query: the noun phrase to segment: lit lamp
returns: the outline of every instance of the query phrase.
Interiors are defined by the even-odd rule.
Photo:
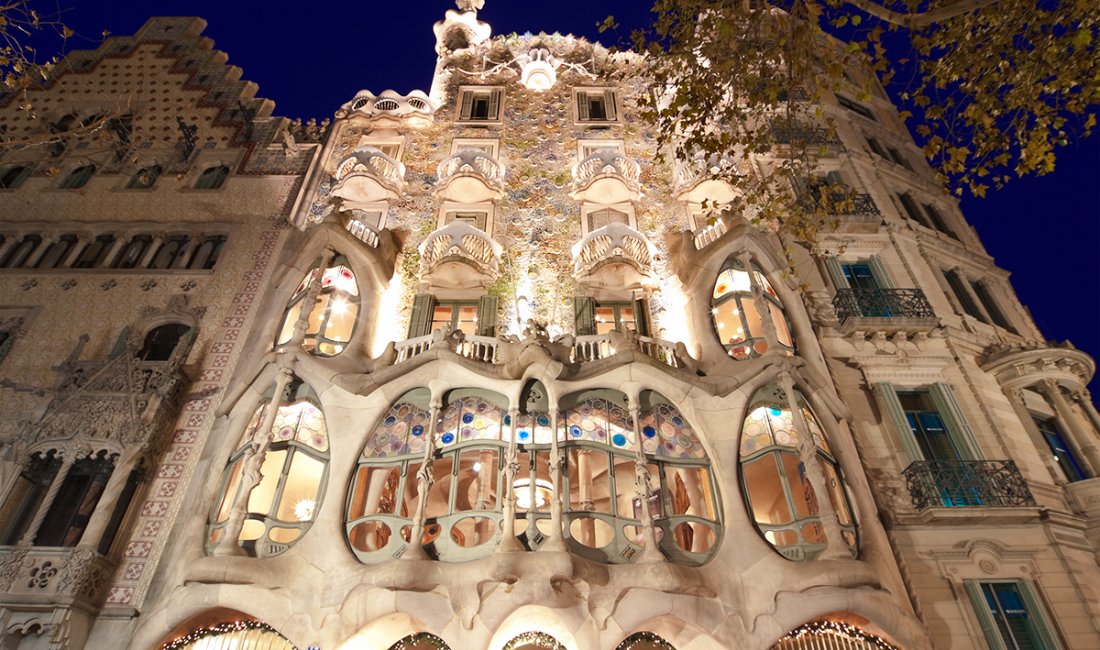
[[[553,492],[551,483],[543,479],[536,479],[534,483],[534,490],[531,489],[531,480],[528,478],[519,478],[514,481],[513,486],[513,493],[516,497],[518,507],[527,510],[531,509],[532,501],[532,491],[534,496],[535,508],[537,510],[544,509],[552,497]]]
[[[550,89],[556,82],[556,72],[553,64],[555,61],[547,49],[541,48],[533,48],[527,56],[528,60],[523,65],[521,72],[521,81],[527,89],[539,92]]]

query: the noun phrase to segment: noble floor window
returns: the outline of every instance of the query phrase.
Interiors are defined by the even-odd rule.
[[[303,309],[308,310],[308,323],[302,344],[304,349],[318,356],[327,357],[336,356],[347,347],[356,326],[360,297],[355,277],[346,258],[337,254],[328,267],[321,271],[319,259],[303,279],[289,300],[276,341],[276,347],[286,346],[292,340],[296,325],[301,317]],[[311,289],[315,282],[320,282],[320,288],[312,305],[305,304],[312,293]]]
[[[5,268],[19,268],[24,264],[33,252],[41,245],[42,241],[41,235],[31,234],[22,238],[19,243],[13,246],[0,262],[0,267]]]
[[[1087,474],[1083,471],[1072,449],[1065,439],[1054,420],[1046,418],[1034,417],[1034,421],[1037,426],[1062,474],[1062,478],[1069,482],[1079,481],[1088,478]]]
[[[1056,640],[1038,600],[1028,585],[1017,581],[973,582],[967,581],[966,587],[983,629],[987,641],[993,650],[1056,650],[1061,647]]]
[[[611,89],[577,89],[575,93],[576,101],[577,121],[586,123],[613,122],[617,121],[617,105],[615,91]]]
[[[261,479],[249,494],[239,494],[242,474],[256,441],[263,436],[257,435],[269,407],[268,403],[261,404],[254,413],[224,473],[221,496],[211,514],[208,537],[208,549],[219,543],[235,502],[239,499],[247,498],[247,514],[239,539],[241,546],[251,554],[265,557],[280,554],[300,539],[309,529],[319,508],[327,475],[329,456],[329,443],[325,419],[316,395],[308,385],[297,381],[288,388],[288,401],[277,409],[270,431],[270,443],[263,456],[260,468]]]
[[[622,394],[611,390],[588,391],[564,398],[556,436],[567,466],[555,477],[549,462],[555,433],[542,386],[528,387],[527,409],[512,423],[503,396],[483,390],[463,389],[452,391],[437,423],[431,423],[428,389],[412,390],[395,403],[369,437],[353,480],[345,522],[349,542],[361,561],[375,564],[403,554],[410,541],[414,515],[418,511],[417,476],[432,476],[424,511],[423,546],[430,555],[444,561],[461,561],[490,553],[501,538],[506,456],[513,435],[520,468],[510,486],[516,498],[514,530],[521,545],[536,550],[552,531],[551,506],[556,481],[563,492],[563,536],[574,553],[598,562],[629,563],[642,550],[641,520],[643,503],[635,486],[635,466],[639,443],[650,477],[651,491],[647,499],[660,549],[677,563],[698,565],[707,561],[717,546],[721,528],[708,458],[693,430],[676,408],[654,392],[643,391],[639,442]],[[434,451],[424,468],[424,451],[428,436],[434,435]]]
[[[737,258],[730,258],[716,280],[712,297],[712,315],[715,331],[730,356],[739,360],[757,357],[768,351],[769,347],[762,312],[766,311],[775,329],[778,344],[789,354],[793,351],[794,345],[782,304],[766,277],[754,267],[751,275]],[[753,286],[755,282],[762,300],[757,298]]]
[[[34,454],[20,471],[7,495],[0,513],[0,522],[3,526],[2,544],[7,545],[16,545],[24,535],[62,464],[62,460],[52,452]]]
[[[913,391],[911,392],[899,392],[897,395],[903,409],[908,425],[925,460],[944,461],[957,461],[967,456],[964,445],[947,426],[937,405],[928,391]]]
[[[439,330],[448,331],[461,331],[468,335],[476,335],[478,319],[478,302],[448,301],[438,301],[433,308],[431,326],[431,331]]]
[[[600,335],[615,331],[623,332],[630,331],[639,332],[638,315],[635,310],[635,303],[629,302],[596,302],[595,307],[595,320],[596,334]]]
[[[813,559],[825,549],[827,544],[824,528],[821,523],[819,498],[811,484],[799,452],[801,433],[782,390],[772,386],[761,389],[755,396],[743,425],[740,447],[740,465],[745,494],[757,526],[766,540],[788,559],[799,560]],[[845,543],[854,550],[857,545],[855,522],[837,464],[821,427],[802,395],[796,392],[801,418],[812,437],[816,450],[814,457],[825,477],[829,500],[837,516]]]
[[[153,187],[164,170],[160,165],[155,165],[150,167],[142,168],[132,176],[126,187],[128,189],[148,189]]]

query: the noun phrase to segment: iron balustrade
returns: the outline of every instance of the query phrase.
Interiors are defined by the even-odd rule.
[[[833,305],[839,321],[843,323],[851,318],[935,318],[936,314],[921,289],[846,288],[838,290],[833,300]]]
[[[932,507],[1017,507],[1036,506],[1036,502],[1013,460],[988,460],[972,461],[950,460],[920,460],[912,463],[902,472],[916,510],[923,510]]]
[[[841,146],[842,142],[835,130],[822,127],[816,127],[799,124],[778,123],[771,126],[772,139],[778,144],[789,144],[797,142],[809,145],[830,146]]]

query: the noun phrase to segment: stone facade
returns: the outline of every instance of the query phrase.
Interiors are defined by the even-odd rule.
[[[707,220],[702,203],[729,204],[734,192],[708,172],[709,163],[656,162],[653,135],[637,113],[644,82],[621,80],[636,59],[568,35],[492,37],[474,2],[461,2],[436,25],[438,65],[429,93],[359,92],[324,126],[281,119],[202,34],[198,19],[153,18],[139,32],[69,56],[55,82],[0,102],[5,137],[26,140],[0,157],[0,433],[2,461],[0,648],[237,647],[557,649],[859,648],[1100,647],[1100,566],[1100,419],[1086,390],[1095,362],[1070,346],[1046,341],[955,205],[938,186],[881,90],[862,103],[843,96],[823,107],[836,129],[818,128],[823,170],[856,196],[811,249],[726,209]]]

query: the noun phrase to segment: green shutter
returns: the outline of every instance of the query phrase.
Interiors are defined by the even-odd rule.
[[[875,255],[868,258],[868,264],[871,270],[873,278],[880,289],[889,289],[894,287],[887,272],[884,264],[879,256]]]
[[[498,319],[498,297],[486,295],[481,297],[478,304],[478,313],[477,334],[481,336],[495,337]]]
[[[633,307],[635,315],[636,325],[638,334],[644,336],[653,336],[653,331],[651,325],[651,319],[647,300],[643,299],[638,299],[633,302]]]
[[[931,385],[929,391],[937,410],[944,422],[962,455],[964,460],[977,460],[981,458],[980,448],[960,409],[949,385],[941,383]]]
[[[587,91],[578,91],[576,95],[577,111],[577,121],[581,122],[588,121],[589,117],[587,97]]]
[[[460,120],[470,120],[472,109],[472,103],[474,94],[473,91],[467,90],[461,92],[461,99]]]
[[[502,118],[499,113],[501,94],[501,90],[493,90],[490,94],[490,98],[488,110],[488,120],[498,120]]]
[[[1017,588],[1026,607],[1028,616],[1043,646],[1042,650],[1055,650],[1061,647],[1057,641],[1054,632],[1046,614],[1047,610],[1042,605],[1030,585],[1024,582],[1017,582]]]
[[[987,601],[979,583],[972,581],[966,581],[964,585],[980,624],[984,635],[991,650],[1005,650],[1005,646],[992,615]]]
[[[875,385],[876,389],[887,412],[895,427],[899,441],[911,461],[915,461],[924,459],[903,408],[893,386],[886,381]]]
[[[574,302],[575,336],[595,335],[595,302],[592,298],[583,296],[575,296]]]
[[[607,121],[612,121],[616,120],[616,115],[615,90],[604,90],[605,113]]]
[[[850,284],[845,275],[842,267],[837,257],[833,256],[829,256],[824,259],[824,264],[827,272],[837,290],[850,288]]]
[[[429,294],[418,294],[414,298],[410,320],[408,338],[414,338],[430,334],[431,330],[432,315],[434,308],[434,297]]]
[[[130,333],[130,328],[125,326],[120,333],[109,355],[109,358],[113,359],[125,352]]]

